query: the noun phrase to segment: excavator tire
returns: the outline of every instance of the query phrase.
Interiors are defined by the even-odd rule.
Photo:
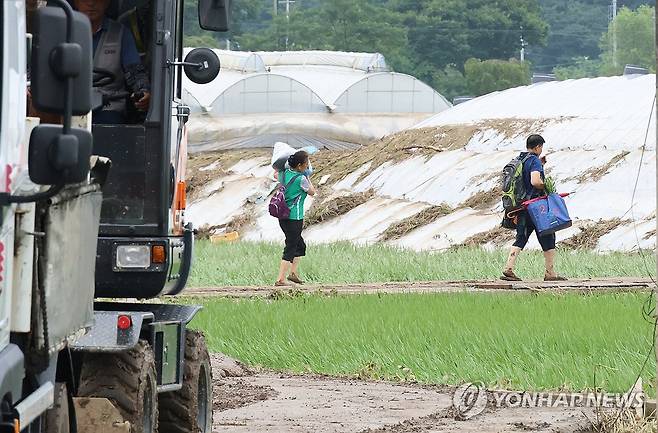
[[[180,390],[160,394],[159,405],[159,423],[161,433],[210,433],[212,429],[212,375],[209,355],[204,335],[199,331],[188,329],[186,333],[186,337],[183,384]]]
[[[158,400],[155,361],[153,351],[146,341],[140,340],[134,348],[125,352],[113,353],[89,353],[85,354],[82,365],[78,397],[88,397],[105,398],[111,401],[121,414],[124,420],[129,422],[131,426],[131,433],[158,433]]]

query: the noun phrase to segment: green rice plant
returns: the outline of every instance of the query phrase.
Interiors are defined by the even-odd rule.
[[[653,325],[640,314],[647,294],[629,293],[580,295],[576,294],[443,293],[425,294],[330,296],[307,295],[273,301],[262,299],[235,300],[218,298],[186,300],[205,306],[192,324],[205,331],[211,350],[227,354],[249,364],[273,369],[398,380],[415,380],[425,383],[448,384],[482,381],[489,386],[521,390],[561,390],[582,391],[596,388],[612,392],[626,392],[634,382],[652,347]],[[642,375],[645,386],[651,387],[655,379],[655,359],[652,353]]]
[[[489,251],[476,247],[457,248],[441,252],[417,252],[380,245],[366,246],[355,246],[349,242],[308,246],[307,257],[302,259],[300,270],[303,277],[310,283],[323,284],[336,284],[449,280],[498,279],[508,251],[502,250]],[[189,287],[210,287],[240,285],[271,285],[276,279],[282,251],[282,244],[245,242],[218,244],[203,241],[197,243],[195,259]],[[638,277],[647,275],[647,271],[654,273],[653,256],[649,255],[645,260],[637,253],[621,253],[599,254],[586,250],[558,251],[557,268],[560,273],[572,278],[617,277]],[[517,274],[524,278],[533,279],[543,278],[543,257],[540,251],[523,252],[518,261]]]

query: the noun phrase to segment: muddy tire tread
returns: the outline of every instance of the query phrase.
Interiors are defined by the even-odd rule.
[[[141,384],[150,376],[153,394],[152,398],[153,406],[153,433],[158,433],[158,421],[157,386],[154,354],[146,340],[140,340],[134,348],[128,351],[113,354],[103,353],[90,353],[85,355],[81,373],[78,397],[95,397],[108,398],[118,409],[125,420],[131,422],[131,433],[143,433],[142,417],[143,407],[143,396],[140,389]]]
[[[161,433],[203,433],[198,426],[196,414],[198,413],[197,388],[201,365],[203,364],[210,376],[207,391],[210,399],[212,400],[212,375],[209,356],[203,333],[199,331],[188,329],[186,333],[185,358],[183,387],[178,391],[164,393],[159,396],[159,409],[160,417],[159,422]],[[211,409],[208,423],[212,426],[212,411]],[[208,402],[212,408],[212,402]]]

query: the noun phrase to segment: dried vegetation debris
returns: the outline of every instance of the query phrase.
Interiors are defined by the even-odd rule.
[[[313,156],[314,164],[317,168],[316,173],[323,175],[331,174],[332,183],[338,182],[367,163],[371,163],[370,169],[374,170],[387,162],[398,162],[413,156],[420,156],[429,158],[440,152],[461,149],[465,147],[477,133],[494,130],[503,137],[511,138],[529,134],[538,130],[543,130],[548,124],[567,119],[566,117],[557,119],[519,119],[515,118],[487,120],[472,124],[448,125],[405,130],[382,138],[351,152],[328,151],[319,153]],[[365,171],[356,181],[357,184],[368,175],[369,171]]]
[[[313,156],[313,163],[317,168],[316,173],[321,176],[329,173],[334,184],[366,164],[371,163],[371,169],[375,169],[387,162],[399,162],[412,156],[423,156],[429,158],[440,152],[462,148],[466,145],[478,128],[471,125],[452,126],[411,129],[394,134],[368,144],[355,151],[346,153],[335,151],[320,152]],[[355,181],[360,183],[370,172],[366,171]]]
[[[494,205],[501,200],[502,194],[502,189],[499,185],[489,190],[479,191],[462,203],[460,207],[467,207],[478,210],[482,210],[491,208]]]
[[[639,411],[634,408],[610,409],[604,409],[597,406],[593,419],[591,421],[593,428],[586,433],[656,433],[656,419],[652,416],[642,416],[644,415],[641,409]]]
[[[452,207],[446,204],[436,205],[430,206],[413,215],[395,223],[390,226],[380,235],[379,240],[384,242],[398,239],[415,230],[421,227],[429,224],[437,220],[437,219],[450,213],[454,210]]]
[[[200,193],[207,184],[221,176],[229,173],[229,169],[241,160],[245,160],[259,158],[266,158],[270,156],[270,152],[265,149],[259,149],[255,150],[242,150],[220,151],[206,152],[189,155],[187,163],[187,193],[190,198],[194,199],[198,197]]]
[[[492,244],[495,246],[504,246],[514,239],[516,231],[504,228],[502,226],[498,226],[487,231],[475,234],[464,241],[458,247],[479,246],[488,244]]]
[[[607,220],[599,220],[599,221],[579,228],[579,233],[559,243],[561,246],[567,249],[595,249],[597,246],[600,238],[611,232],[620,226],[631,223],[629,219],[614,218]]]
[[[227,223],[215,225],[204,225],[195,230],[195,239],[208,239],[212,236],[221,233],[229,233],[234,232],[243,233],[248,228],[254,224],[255,220],[256,210],[254,205],[250,204],[246,204],[242,213],[234,217]]]
[[[589,169],[577,176],[574,176],[566,179],[567,181],[574,180],[581,184],[588,182],[595,182],[599,180],[609,173],[611,169],[612,169],[625,159],[630,153],[629,151],[622,151],[605,164],[601,166],[594,167],[590,167]]]
[[[314,204],[305,217],[304,222],[304,227],[308,227],[337,217],[345,214],[368,201],[374,197],[374,190],[369,190],[364,192],[335,197],[330,197],[322,202]]]

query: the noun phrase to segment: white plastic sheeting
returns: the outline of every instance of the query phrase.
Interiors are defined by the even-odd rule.
[[[438,127],[449,125],[479,125],[464,148],[441,152],[432,157],[418,155],[399,162],[389,162],[379,167],[355,167],[355,171],[333,185],[336,195],[373,190],[377,193],[374,198],[344,215],[309,228],[304,237],[311,243],[347,240],[357,243],[373,243],[392,224],[433,204],[449,204],[455,211],[390,243],[410,249],[439,251],[498,227],[502,211],[498,201],[481,210],[467,207],[463,204],[478,193],[490,191],[496,186],[501,168],[524,147],[525,137],[533,131],[546,137],[547,171],[556,181],[560,192],[574,192],[566,201],[575,226],[558,233],[558,242],[578,234],[582,228],[619,219],[622,223],[599,239],[597,245],[599,251],[627,251],[655,246],[656,188],[655,111],[651,117],[655,88],[655,76],[589,79],[533,85],[492,94],[455,107],[418,126],[437,126],[437,133],[446,133]],[[244,239],[281,241],[282,236],[275,219],[267,215],[266,198],[275,184],[269,179],[269,159],[244,161],[231,168],[232,175],[222,178],[226,187],[192,203],[187,214],[197,225],[227,223],[237,214],[232,203],[259,196],[261,204],[256,207],[254,225],[242,235]],[[229,188],[230,183],[252,185],[248,188]],[[528,248],[540,248],[533,235]]]
[[[656,75],[633,75],[574,80],[547,82],[507,90],[486,95],[456,106],[452,109],[438,114],[420,123],[417,127],[436,127],[444,125],[475,124],[484,120],[499,119],[536,119],[538,127],[552,150],[581,148],[590,150],[611,149],[636,149],[643,144],[647,130],[656,131],[655,114],[649,123],[651,109],[654,103]],[[525,137],[523,133],[513,138],[491,131],[474,137],[467,149],[486,152],[502,149],[523,148]],[[656,134],[650,132],[647,143],[648,149],[655,150]]]
[[[312,145],[320,149],[345,150],[354,150],[361,144],[386,136],[393,132],[408,128],[422,120],[427,115],[419,114],[351,114],[307,113],[290,115],[277,113],[273,113],[266,116],[259,114],[243,114],[225,115],[217,118],[206,115],[193,116],[188,124],[193,134],[190,144],[190,152],[196,152],[225,149],[250,148],[264,148],[271,147],[278,141],[286,142],[296,148]]]
[[[224,72],[228,70],[243,73],[266,72],[266,68],[264,60],[258,53],[237,51],[219,50],[214,50],[220,57],[221,67]]]
[[[286,51],[282,52],[260,52],[254,53],[262,59],[263,63],[271,67],[284,66],[324,66],[339,67],[370,72],[377,72],[390,71],[383,55],[379,53],[367,53],[324,51]]]
[[[199,85],[184,79],[184,101],[191,106],[194,113],[208,113],[200,123],[192,123],[190,129],[191,150],[196,151],[195,145],[202,144],[206,149],[213,140],[217,149],[231,147],[252,147],[256,144],[271,146],[270,136],[281,136],[281,114],[290,114],[285,131],[291,143],[318,140],[333,148],[353,147],[411,126],[433,114],[443,111],[452,105],[433,89],[412,76],[389,72],[383,57],[379,53],[302,52],[244,53],[216,50],[223,67],[218,77],[209,84]],[[229,129],[236,117],[230,115],[258,116],[258,130],[247,130],[243,121],[235,125],[240,131]],[[294,116],[318,113],[316,127],[296,129]],[[342,133],[345,120],[339,117],[334,118],[333,114],[349,114],[362,125],[350,129],[346,135]]]

